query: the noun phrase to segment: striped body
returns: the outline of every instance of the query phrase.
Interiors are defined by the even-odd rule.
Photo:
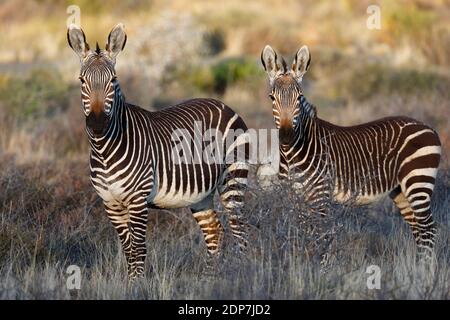
[[[273,101],[273,116],[280,133],[280,166],[279,177],[292,180],[305,193],[307,200],[318,213],[326,214],[331,199],[341,203],[346,202],[357,205],[372,203],[388,193],[397,206],[405,220],[411,227],[421,255],[431,256],[436,230],[430,209],[430,205],[441,154],[441,145],[437,133],[431,128],[417,120],[405,117],[390,117],[355,126],[347,127],[338,126],[318,118],[316,108],[305,99],[301,85],[301,80],[310,63],[310,55],[306,47],[301,48],[297,54],[291,70],[287,70],[285,63],[280,64],[273,74],[269,66],[277,67],[277,57],[272,48],[266,47],[262,55],[263,63],[271,78],[271,97]]]
[[[417,120],[405,117],[391,117],[356,126],[344,127],[334,125],[315,116],[310,118],[309,114],[315,115],[314,107],[302,96],[301,101],[301,108],[307,116],[300,115],[302,132],[297,132],[292,143],[288,146],[281,145],[280,152],[280,176],[286,178],[291,175],[313,188],[318,192],[322,191],[332,195],[337,202],[344,202],[351,201],[356,204],[367,204],[379,199],[397,187],[401,187],[407,195],[414,189],[426,188],[427,199],[431,196],[439,163],[441,150],[439,139],[435,131]],[[318,184],[319,180],[330,182],[332,187]],[[417,175],[422,177],[418,182]]]
[[[123,124],[117,126],[127,128],[112,140],[107,136],[93,140],[91,147],[91,177],[94,187],[105,202],[126,205],[133,199],[135,189],[143,190],[148,203],[156,207],[165,208],[177,208],[190,206],[201,201],[212,194],[222,182],[224,173],[226,168],[225,163],[213,164],[208,164],[203,161],[199,164],[189,163],[179,163],[171,156],[175,143],[170,136],[173,131],[181,128],[186,129],[194,136],[194,121],[201,121],[204,131],[212,128],[225,132],[230,129],[246,129],[245,125],[241,118],[221,102],[211,99],[194,99],[159,112],[149,112],[138,107],[129,105],[123,106],[122,117]],[[198,151],[203,152],[204,146]]]

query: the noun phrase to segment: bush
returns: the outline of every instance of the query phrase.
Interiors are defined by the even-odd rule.
[[[56,70],[50,69],[35,69],[29,75],[24,78],[15,78],[3,76],[0,81],[0,107],[13,118],[23,120],[49,115],[60,109],[67,104],[69,86],[62,79],[61,75]]]
[[[241,58],[229,58],[207,67],[199,67],[193,70],[191,70],[189,75],[187,75],[187,82],[196,88],[206,92],[213,92],[219,94],[224,94],[227,88],[232,85],[244,81],[250,81],[256,77],[259,77],[263,75],[262,71],[256,63],[252,60]]]
[[[203,37],[203,41],[205,48],[206,54],[212,55],[216,55],[223,51],[224,50],[226,46],[225,35],[223,31],[219,29],[215,29],[213,30],[205,33]]]

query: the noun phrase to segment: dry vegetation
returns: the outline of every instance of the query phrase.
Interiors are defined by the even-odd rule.
[[[367,1],[318,2],[314,1],[223,1],[216,3],[201,1],[112,1],[107,6],[101,1],[19,1],[2,1],[0,10],[0,191],[0,299],[141,298],[146,299],[197,298],[335,299],[450,298],[450,173],[448,160],[450,153],[450,24],[450,9],[446,1],[380,1],[382,12],[382,30],[370,31],[365,26]],[[298,219],[298,213],[307,212],[307,204],[287,186],[270,192],[251,187],[246,208],[251,226],[251,246],[246,257],[237,257],[232,247],[226,250],[216,276],[204,275],[205,248],[199,230],[188,210],[152,211],[149,227],[147,277],[133,288],[126,288],[124,260],[115,234],[89,181],[88,146],[84,131],[84,119],[80,109],[77,58],[67,46],[65,37],[66,5],[77,3],[82,9],[81,21],[91,44],[104,43],[111,26],[120,21],[125,23],[129,37],[125,51],[118,58],[118,73],[125,95],[132,102],[157,110],[170,103],[195,96],[218,97],[240,113],[250,127],[265,128],[273,126],[265,76],[259,62],[259,52],[267,42],[290,59],[300,45],[307,44],[312,52],[312,66],[305,80],[305,94],[318,108],[319,116],[335,123],[348,125],[396,114],[412,116],[435,127],[442,140],[444,155],[433,201],[433,210],[439,226],[435,274],[418,271],[414,262],[414,244],[410,231],[388,199],[369,207],[332,206],[332,217],[318,221],[313,217]],[[314,226],[334,231],[329,248],[331,265],[321,270],[314,247],[314,239],[303,231]],[[76,293],[66,290],[66,268],[73,264],[82,267],[82,289]],[[382,290],[367,290],[365,269],[372,264],[380,265],[382,272]]]

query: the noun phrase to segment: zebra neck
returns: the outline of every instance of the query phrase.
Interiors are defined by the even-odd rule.
[[[293,146],[299,148],[312,138],[311,131],[315,123],[316,118],[317,114],[315,106],[309,103],[303,94],[300,99],[300,107],[299,118],[297,124],[295,128],[295,136]]]
[[[301,96],[300,101],[298,120],[294,132],[294,137],[292,141],[289,145],[284,145],[280,144],[280,175],[287,177],[291,174],[291,170],[306,170],[309,163],[304,160],[308,158],[310,150],[310,146],[315,144],[320,137],[316,137],[317,131],[316,112],[316,108],[306,100],[305,96]]]
[[[300,109],[301,107],[300,115],[300,119],[302,120],[315,119],[317,115],[316,107],[307,101],[306,97],[303,95],[301,95],[300,100]]]
[[[93,152],[102,159],[108,147],[112,140],[113,141],[119,141],[125,130],[125,121],[124,119],[127,108],[125,98],[121,92],[120,88],[117,83],[113,103],[111,110],[110,120],[106,131],[104,135],[100,137],[93,136],[88,133],[89,140],[91,147],[92,152]]]

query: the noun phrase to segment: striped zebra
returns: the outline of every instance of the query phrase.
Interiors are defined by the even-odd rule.
[[[127,39],[123,24],[118,24],[110,32],[105,50],[99,48],[98,43],[95,50],[91,51],[82,29],[72,23],[67,31],[68,43],[80,58],[81,68],[80,74],[82,107],[86,120],[86,130],[90,144],[90,175],[93,186],[103,201],[105,209],[111,222],[117,231],[127,261],[128,275],[131,280],[143,275],[146,255],[146,233],[149,208],[173,208],[190,207],[194,217],[202,231],[209,255],[214,258],[219,251],[224,230],[214,209],[213,199],[217,189],[232,231],[242,249],[246,245],[245,226],[241,212],[248,171],[247,158],[248,151],[247,128],[243,120],[233,111],[221,102],[211,99],[193,99],[161,111],[149,112],[137,106],[127,103],[119,85],[115,70],[116,55],[123,50]],[[172,152],[179,142],[174,139],[173,133],[179,131],[187,143],[196,130],[201,134],[214,130],[223,134],[222,141],[216,140],[223,161],[206,162],[181,161],[185,155]],[[206,143],[202,140],[200,145],[188,144],[186,150],[201,155]],[[231,139],[232,144],[222,144],[226,139]]]
[[[345,127],[335,125],[319,118],[315,107],[307,101],[303,94],[302,79],[310,64],[311,58],[308,48],[304,46],[298,50],[289,71],[283,58],[279,59],[276,53],[270,46],[266,46],[261,53],[262,63],[269,77],[270,89],[270,97],[273,103],[273,115],[276,126],[279,130],[280,148],[279,178],[287,179],[298,178],[308,201],[321,214],[327,214],[327,205],[331,199],[341,203],[351,201],[357,205],[371,203],[388,193],[411,229],[418,247],[419,257],[432,257],[436,229],[430,208],[430,203],[440,159],[441,149],[439,137],[432,128],[416,120],[405,117],[390,117],[355,126]]]

